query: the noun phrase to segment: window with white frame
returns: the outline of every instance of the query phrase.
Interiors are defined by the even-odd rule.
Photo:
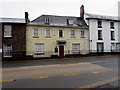
[[[72,52],[75,53],[80,53],[80,44],[79,43],[75,43],[73,44],[72,45]]]
[[[12,35],[11,36],[12,32],[12,26],[10,25],[4,25],[4,37],[11,37]]]
[[[80,32],[80,37],[83,38],[85,37],[85,33],[82,29]]]
[[[38,29],[33,29],[33,37],[39,37],[39,34],[38,31],[39,33]]]
[[[59,33],[59,37],[63,37],[63,30],[59,30],[58,35]]]
[[[50,29],[46,29],[46,38],[50,38],[51,37],[51,33]]]
[[[75,38],[75,30],[71,30],[70,36],[72,37],[70,38]]]
[[[115,43],[111,43],[111,52],[115,52],[116,51],[116,47]]]
[[[98,30],[98,40],[103,40],[102,37],[102,30]]]
[[[42,43],[36,43],[35,46],[35,54],[43,54],[44,52],[44,44]]]
[[[111,31],[111,40],[115,40],[115,35],[114,31]]]
[[[4,57],[12,57],[12,44],[4,44],[3,47],[3,51]]]
[[[114,22],[110,22],[110,28],[113,29],[114,29]]]
[[[102,21],[98,20],[98,28],[102,28]]]

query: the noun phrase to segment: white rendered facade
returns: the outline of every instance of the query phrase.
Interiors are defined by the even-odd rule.
[[[86,18],[89,28],[89,39],[90,39],[89,41],[90,45],[89,45],[91,53],[92,52],[119,52],[120,50],[120,44],[119,37],[118,37],[120,32],[118,32],[119,30],[118,26],[120,22],[120,20],[115,19],[117,18],[114,18],[110,17],[112,18],[105,16],[101,16],[101,18],[99,14],[99,16],[95,15],[90,16],[90,14],[88,14],[88,17],[86,14]],[[98,24],[99,20],[101,23],[101,27],[97,27],[99,26]],[[103,38],[99,39],[100,35]],[[100,31],[102,32],[99,32]]]

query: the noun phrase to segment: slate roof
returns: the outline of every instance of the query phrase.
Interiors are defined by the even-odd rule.
[[[120,21],[120,17],[115,16],[111,16],[101,15],[93,14],[85,13],[86,17],[87,15],[86,19],[96,19],[107,20]]]
[[[25,23],[25,19],[21,18],[0,18],[0,23]]]
[[[87,24],[86,24],[85,20],[84,20],[79,17],[66,16],[62,16],[48,15],[41,15],[41,16],[37,18],[29,23],[27,24],[30,25],[37,25],[50,26],[57,26],[70,27],[81,27],[88,28]],[[49,18],[49,22],[51,23],[47,24],[45,22],[45,18]],[[73,24],[72,25],[68,24],[68,20],[72,20],[73,22]]]

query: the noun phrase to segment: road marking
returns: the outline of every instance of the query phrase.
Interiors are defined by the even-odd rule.
[[[72,90],[79,90],[81,88],[93,88],[104,85],[105,84],[115,81],[120,79],[120,76],[119,78],[117,77],[111,79],[98,82],[88,85],[82,86],[78,88]]]
[[[74,76],[79,75],[81,74],[66,74],[63,76]]]
[[[95,72],[91,72],[94,74],[106,73],[105,72],[107,71],[99,71]]]
[[[36,77],[31,79],[37,79],[48,78],[48,76],[44,76],[42,77]]]
[[[5,82],[16,81],[15,79],[12,79],[8,80],[0,80],[0,82]]]

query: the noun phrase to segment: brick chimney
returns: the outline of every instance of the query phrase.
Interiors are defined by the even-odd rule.
[[[29,17],[27,16],[29,16],[28,12],[25,12],[25,22],[28,23],[30,22]]]
[[[80,8],[80,16],[83,20],[84,18],[84,6],[83,4]]]

